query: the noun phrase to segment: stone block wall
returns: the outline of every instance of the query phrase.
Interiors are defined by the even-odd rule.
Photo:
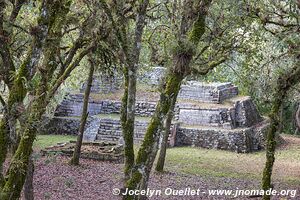
[[[194,146],[212,149],[217,149],[234,151],[240,153],[246,153],[255,151],[260,150],[264,148],[265,135],[268,129],[269,125],[267,121],[263,121],[259,126],[246,128],[242,129],[232,129],[234,130],[211,128],[203,128],[201,129],[184,127],[180,127],[176,134],[175,146]]]
[[[230,83],[220,83],[208,84],[197,82],[191,81],[186,84],[182,86],[178,96],[178,98],[189,100],[204,102],[219,103],[220,103],[225,100],[238,95],[238,88],[232,84]]]
[[[194,146],[207,148],[214,149],[224,149],[239,152],[247,152],[249,151],[244,141],[248,134],[244,131],[236,131],[236,132],[213,129],[204,129],[184,128],[180,128],[176,135],[176,141],[175,146]]]
[[[105,93],[105,94],[114,92],[120,89],[123,81],[123,79],[120,75],[112,76],[107,76],[103,75],[101,76],[94,76],[91,91],[91,93]],[[80,89],[80,93],[84,93],[86,87],[86,83],[84,83]]]
[[[254,104],[250,98],[245,97],[232,103],[232,107],[226,106],[222,107],[218,106],[207,108],[200,107],[201,105],[197,106],[189,104],[179,104],[179,110],[178,121],[185,124],[192,125],[207,126],[224,128],[229,129],[249,127],[254,125],[262,121],[262,118],[256,108]]]
[[[70,95],[65,99],[63,101],[57,108],[55,112],[55,116],[81,116],[83,103],[83,94],[74,94]],[[89,102],[88,111],[90,115],[107,114],[119,114],[121,110],[121,102],[119,101],[103,100],[90,100]],[[136,115],[145,117],[152,116],[155,110],[156,104],[156,102],[137,102],[136,105]]]
[[[230,83],[223,83],[205,84],[197,82],[191,82],[181,87],[179,98],[181,98],[176,105],[173,122],[179,125],[172,132],[172,143],[178,146],[196,146],[208,148],[224,149],[239,152],[250,152],[263,148],[265,133],[269,125],[259,114],[252,100],[248,97],[237,97],[238,89]],[[100,115],[101,119],[96,115],[103,114],[120,114],[121,106],[121,101],[90,99],[88,111],[92,117],[89,121],[85,133],[85,138],[92,141],[97,140],[103,140],[114,141],[119,140],[122,136],[122,130],[120,120]],[[78,94],[70,94],[57,108],[54,119],[47,122],[42,132],[50,134],[77,134],[79,126],[83,103],[83,93]],[[155,111],[156,102],[136,102],[136,116],[151,117]],[[147,121],[139,121],[145,119],[140,119],[135,122],[135,131],[134,139],[139,142],[144,136],[148,123]]]
[[[232,116],[232,119],[234,119],[233,124],[234,122],[234,127],[249,127],[254,125],[257,124],[262,121],[263,118],[260,115],[255,105],[251,99],[250,98],[246,98],[240,101],[236,101],[234,105],[234,116]]]
[[[114,141],[118,141],[122,136],[122,129],[121,125],[120,120],[114,119],[101,119],[100,122],[97,136],[97,140],[103,140]],[[135,124],[135,130],[134,137],[135,141],[140,142],[143,138],[147,128],[148,124],[148,122],[136,121]]]
[[[206,108],[205,104],[196,105],[188,103],[180,103],[176,105],[174,120],[178,120],[179,122],[191,125],[219,127],[232,129],[242,127],[249,127],[260,122],[262,119],[250,98],[243,97],[235,100],[230,104],[233,106],[225,106],[209,104],[209,108]],[[81,115],[83,103],[83,94],[77,94],[75,95],[71,95],[62,102],[58,107],[55,113],[55,116],[63,116],[61,117],[69,116],[73,117]],[[121,106],[121,101],[101,100],[90,100],[88,111],[89,111],[90,115],[107,114],[120,114]],[[156,102],[136,102],[136,116],[149,117],[155,112]]]
[[[44,120],[42,121],[40,126],[38,130],[40,134],[47,134],[52,135],[50,134],[61,135],[77,135],[79,130],[80,124],[80,119],[78,116],[77,118],[73,117],[56,117],[52,118],[44,118]],[[86,127],[89,125],[90,121],[88,118],[87,122]]]
[[[144,72],[140,72],[139,79],[139,81],[152,85],[159,85],[160,82],[164,76],[167,70],[165,67],[151,67],[146,73]]]
[[[181,108],[179,112],[179,122],[190,125],[208,126],[217,127],[228,128],[232,129],[232,124],[230,115],[229,114],[229,109],[224,108],[216,109],[211,108],[209,109],[200,109],[202,108],[194,109],[196,108],[191,109],[185,108]]]

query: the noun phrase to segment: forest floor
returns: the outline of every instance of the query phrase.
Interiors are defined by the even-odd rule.
[[[168,149],[166,163],[166,172],[162,173],[152,173],[149,185],[149,189],[162,190],[167,188],[178,189],[183,189],[188,188],[201,190],[200,196],[169,196],[165,195],[157,196],[153,196],[151,199],[251,199],[247,196],[210,196],[208,190],[233,190],[233,194],[238,190],[256,190],[260,189],[260,180],[265,160],[265,151],[248,154],[241,154],[225,151],[186,147]],[[75,138],[70,136],[39,136],[35,144],[35,169],[34,182],[35,196],[37,200],[90,200],[108,200],[121,199],[121,196],[114,196],[112,192],[114,188],[121,188],[123,175],[122,171],[123,165],[119,164],[82,159],[80,166],[76,167],[67,164],[70,158],[58,155],[41,156],[38,149]],[[277,150],[273,176],[274,180],[274,188],[278,191],[285,189],[298,191],[296,197],[292,198],[288,196],[278,196],[272,199],[300,199],[300,138],[284,135],[285,143]]]

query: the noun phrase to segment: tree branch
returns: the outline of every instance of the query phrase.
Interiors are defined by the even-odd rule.
[[[54,86],[50,89],[48,94],[47,97],[47,101],[50,101],[51,99],[55,94],[58,89],[61,85],[69,76],[74,69],[79,65],[81,60],[90,52],[96,47],[96,42],[92,42],[90,45],[79,53],[74,60],[66,69],[62,75],[55,81]]]
[[[14,6],[10,16],[9,20],[11,23],[15,23],[14,22],[16,19],[19,13],[19,12],[26,1],[27,0],[16,0],[14,4]]]
[[[227,57],[223,56],[225,57],[222,57],[218,60],[209,62],[206,67],[202,68],[199,68],[195,69],[197,74],[204,75],[206,75],[209,71],[213,69],[219,65],[223,63],[227,60]]]

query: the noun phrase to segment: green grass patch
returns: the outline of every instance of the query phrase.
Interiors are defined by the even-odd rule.
[[[71,140],[76,140],[77,137],[76,136],[64,135],[38,135],[34,143],[34,148],[38,149],[42,149],[51,146],[56,145],[58,143],[63,142],[67,142]]]
[[[265,162],[265,152],[263,151],[247,154],[238,154],[233,152],[218,150],[198,148],[188,147],[177,147],[167,149],[166,166],[165,171],[175,171],[181,173],[203,176],[216,177],[243,178],[244,179],[252,180],[254,179],[260,181]],[[300,165],[300,148],[291,146],[291,147],[283,149],[279,149],[276,154],[276,159],[274,167],[274,173],[273,178],[276,180],[292,184],[299,184],[300,174],[298,173]]]

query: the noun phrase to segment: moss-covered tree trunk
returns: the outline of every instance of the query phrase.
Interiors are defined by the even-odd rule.
[[[272,109],[270,115],[270,127],[267,134],[266,143],[266,160],[265,167],[263,172],[262,185],[263,190],[267,190],[271,188],[271,179],[275,158],[276,140],[279,129],[280,123],[282,123],[280,120],[280,109],[287,94],[291,87],[292,87],[300,82],[300,67],[299,54],[298,56],[298,60],[295,64],[293,68],[289,70],[278,78],[276,88],[276,90],[272,104]],[[264,195],[263,200],[270,200],[272,196]]]
[[[45,86],[46,82],[40,84],[39,89],[39,93],[40,97],[34,101],[30,110],[30,115],[26,124],[26,127],[24,131],[17,150],[12,159],[7,176],[8,178],[0,194],[1,200],[15,200],[19,198],[26,176],[29,161],[32,150],[33,142],[35,138],[38,124],[45,110],[44,102],[45,98]]]
[[[128,70],[125,66],[124,73],[124,93],[122,99],[121,116],[121,120],[122,130],[124,142],[124,150],[125,158],[124,165],[125,163],[124,170],[124,175],[125,181],[129,179],[130,175],[130,171],[132,168],[134,164],[135,158],[134,153],[134,149],[133,144],[134,146],[133,139],[134,127],[131,127],[131,129],[127,127],[128,122],[127,117],[127,110],[128,92],[129,78],[128,74]]]
[[[87,83],[86,89],[85,90],[83,108],[82,113],[80,126],[76,144],[74,151],[73,156],[70,162],[71,165],[79,165],[80,156],[81,152],[81,148],[82,144],[84,131],[88,115],[88,110],[89,98],[92,85],[93,81],[94,68],[94,64],[93,61],[90,61],[90,68]]]
[[[130,177],[130,172],[134,164],[135,159],[134,150],[134,130],[135,114],[136,92],[137,72],[139,63],[143,31],[145,26],[145,22],[146,18],[147,8],[149,4],[149,0],[143,0],[138,3],[137,9],[136,20],[133,41],[133,46],[125,43],[133,39],[129,38],[122,41],[123,50],[126,56],[125,67],[124,71],[125,83],[125,88],[122,100],[121,120],[123,136],[125,145],[125,167],[124,171],[125,175],[125,183]],[[128,22],[127,26],[131,26]],[[124,28],[127,29],[128,27]]]
[[[10,90],[7,104],[6,117],[2,118],[0,124],[0,169],[2,168],[3,163],[5,160],[9,145],[10,145],[13,154],[17,148],[19,140],[19,136],[15,130],[16,123],[19,117],[23,111],[23,101],[27,93],[26,88],[24,84],[25,80],[29,81],[33,75],[33,71],[39,61],[42,52],[42,48],[46,38],[48,29],[48,25],[44,23],[40,23],[35,29],[40,30],[33,37],[33,39],[26,57],[22,64],[20,66],[16,73],[15,79],[11,80],[11,72],[15,70],[14,63],[9,52],[7,41],[0,38],[1,55],[5,65],[9,68],[4,72],[5,82],[9,87]],[[22,6],[26,2],[23,0],[21,1],[17,1],[13,9],[9,19],[12,25],[13,24]],[[5,6],[5,4],[1,6],[0,13],[3,14]],[[11,32],[13,28],[9,28],[5,31]],[[2,175],[2,171],[0,170],[0,178]],[[1,22],[3,20],[1,15],[0,20]],[[4,1],[0,1],[1,5]],[[4,30],[0,30],[1,33]],[[4,28],[2,26],[0,29]],[[1,183],[0,186],[1,189]]]
[[[1,189],[5,183],[3,173],[3,164],[6,158],[7,154],[8,137],[9,131],[8,126],[9,128],[8,123],[7,114],[5,114],[1,120],[0,123],[0,191]]]
[[[20,142],[10,164],[8,172],[6,176],[7,178],[4,185],[0,190],[0,200],[14,200],[19,199],[24,183],[26,177],[29,161],[32,151],[33,142],[34,142],[38,127],[44,113],[49,102],[47,99],[48,85],[49,81],[53,74],[53,70],[57,67],[56,57],[57,51],[59,48],[62,36],[61,29],[71,4],[71,0],[65,0],[53,1],[47,0],[41,2],[40,14],[38,20],[38,26],[37,28],[42,30],[41,32],[47,34],[43,36],[46,37],[44,45],[42,47],[43,57],[43,61],[40,66],[32,66],[38,69],[37,73],[40,78],[36,87],[31,93],[34,96],[26,111],[27,114],[26,121],[23,128]],[[27,92],[18,87],[15,87],[19,91],[16,95],[22,96],[24,92],[25,96]],[[27,64],[20,68],[28,73],[27,67],[29,66]],[[34,62],[30,62],[30,64],[37,65],[39,60],[34,60]],[[25,76],[21,76],[20,79],[24,79]]]
[[[206,0],[200,3],[197,3],[192,0],[188,0],[183,13],[177,44],[173,52],[173,64],[169,70],[166,77],[166,82],[161,89],[160,99],[157,104],[155,112],[151,119],[137,156],[135,164],[131,172],[130,179],[126,182],[126,187],[130,190],[138,189],[139,190],[146,190],[148,185],[148,181],[150,174],[158,149],[160,135],[163,128],[163,124],[170,109],[173,108],[176,101],[176,98],[179,92],[182,81],[191,71],[190,65],[196,52],[196,48],[201,38],[205,31],[205,20],[211,0]],[[123,197],[125,199],[145,199],[145,196],[132,196],[128,195]]]
[[[127,183],[127,188],[132,189],[146,189],[151,169],[157,153],[160,136],[161,131],[163,128],[163,123],[166,117],[168,112],[174,103],[173,97],[177,96],[178,92],[179,92],[181,83],[184,78],[184,74],[175,74],[171,72],[167,77],[167,82],[163,91],[160,96],[160,99],[158,103],[153,117],[152,117],[148,127],[142,144],[137,156],[135,167],[133,168],[130,180]],[[143,198],[143,197],[126,196],[124,199],[130,199]]]
[[[172,106],[169,111],[167,115],[167,116],[164,129],[162,140],[160,148],[159,155],[156,166],[155,170],[159,172],[162,172],[164,169],[166,154],[166,152],[168,144],[168,140],[170,132],[170,129],[172,124],[172,120],[174,115],[174,111],[175,103],[172,103]],[[176,100],[177,96],[172,99],[175,100]]]
[[[22,112],[20,108],[25,97],[27,92],[24,85],[23,80],[25,76],[26,78],[28,74],[25,63],[20,68],[17,75],[9,94],[6,111],[3,117],[0,122],[0,190],[4,183],[2,178],[3,176],[2,167],[7,155],[9,146],[10,146],[13,153],[17,148],[17,139],[15,127],[17,120]]]
[[[29,161],[29,162],[26,178],[24,185],[24,196],[25,200],[34,200],[34,189],[33,185],[34,175],[34,162],[32,156]]]

